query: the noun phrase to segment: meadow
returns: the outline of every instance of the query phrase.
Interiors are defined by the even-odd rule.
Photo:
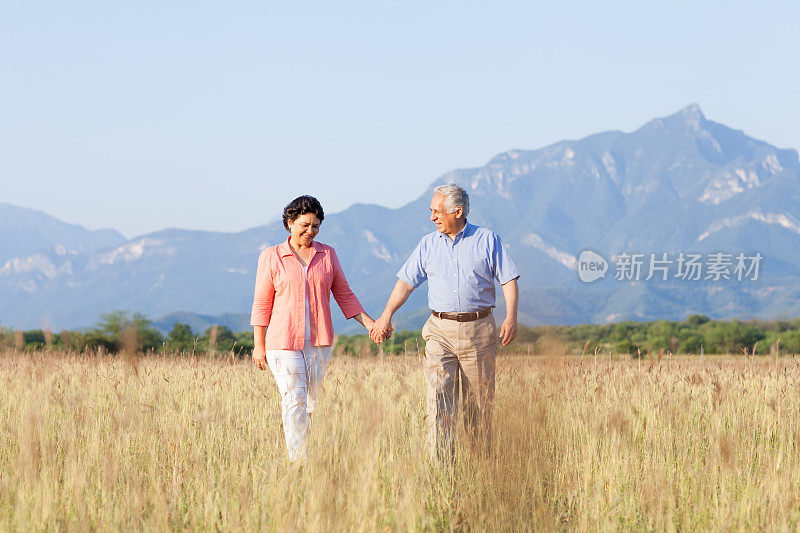
[[[47,351],[30,353],[0,352],[0,530],[429,530],[796,529],[800,523],[800,393],[800,364],[792,357],[666,357],[634,360],[628,357],[543,355],[498,357],[493,450],[489,457],[473,457],[462,447],[452,468],[430,464],[425,455],[424,382],[418,357],[333,357],[326,381],[326,390],[313,419],[310,460],[300,468],[286,463],[278,397],[271,373],[254,370],[248,360],[170,354],[103,356]]]

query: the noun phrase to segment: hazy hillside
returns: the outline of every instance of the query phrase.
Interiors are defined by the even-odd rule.
[[[126,238],[115,230],[107,229],[92,231],[75,224],[68,224],[42,212],[6,204],[0,202],[0,264],[14,257],[32,254],[41,250],[55,247],[62,252],[68,250],[92,254],[101,248],[117,246],[125,242]]]
[[[418,199],[398,209],[359,204],[327,216],[318,239],[335,246],[353,288],[370,313],[379,313],[394,283],[396,271],[422,236],[433,230],[428,211],[431,187],[449,180],[464,185],[471,193],[471,221],[499,231],[522,274],[521,320],[527,324],[598,322],[628,319],[682,318],[700,312],[716,318],[793,316],[800,313],[800,197],[800,164],[796,151],[780,149],[707,119],[694,104],[668,117],[652,120],[632,133],[606,132],[533,150],[512,150],[495,157],[481,168],[454,170],[434,182]],[[0,271],[0,322],[36,328],[47,318],[55,327],[75,327],[91,324],[100,312],[112,309],[138,310],[154,318],[179,310],[213,317],[225,313],[245,315],[249,312],[257,256],[261,248],[281,241],[287,234],[279,222],[237,233],[167,230],[140,236],[112,248],[63,253],[56,250],[23,255],[7,261]],[[615,257],[624,253],[667,254],[673,259],[679,252],[763,255],[758,279],[741,281],[685,280],[670,275],[669,280],[623,281],[614,279]],[[576,268],[579,254],[589,248],[609,261],[607,276],[590,284],[579,281]],[[425,318],[426,286],[415,292],[400,317],[400,326],[417,327]],[[338,330],[345,332],[341,313],[333,312]]]

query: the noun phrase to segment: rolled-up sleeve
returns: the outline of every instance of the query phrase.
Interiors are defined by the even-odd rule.
[[[506,250],[499,235],[495,234],[493,241],[492,259],[493,261],[494,275],[498,282],[503,285],[521,276]]]
[[[262,326],[267,327],[270,322],[275,294],[274,284],[271,269],[268,263],[267,251],[266,250],[259,255],[254,294],[250,324],[253,326]]]
[[[423,254],[424,239],[422,239],[398,272],[397,277],[414,288],[418,287],[427,280],[427,273],[425,269]]]
[[[359,301],[349,286],[335,251],[331,247],[330,251],[333,274],[331,288],[331,292],[347,320],[359,314],[365,312]]]

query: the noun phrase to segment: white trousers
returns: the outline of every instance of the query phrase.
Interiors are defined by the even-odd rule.
[[[313,412],[316,399],[319,393],[326,368],[332,353],[332,346],[311,346],[309,341],[306,341],[306,348],[300,351],[282,350],[271,350],[266,352],[267,362],[277,383],[282,399],[282,418],[286,445],[290,461],[307,459],[307,444],[310,426],[309,414]]]

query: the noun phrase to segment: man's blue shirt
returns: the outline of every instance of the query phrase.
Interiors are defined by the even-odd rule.
[[[396,276],[415,288],[428,279],[428,304],[432,310],[440,312],[469,312],[495,306],[495,279],[502,285],[519,277],[519,273],[503,246],[499,235],[490,230],[467,223],[453,240],[448,235],[435,231],[423,237]]]

